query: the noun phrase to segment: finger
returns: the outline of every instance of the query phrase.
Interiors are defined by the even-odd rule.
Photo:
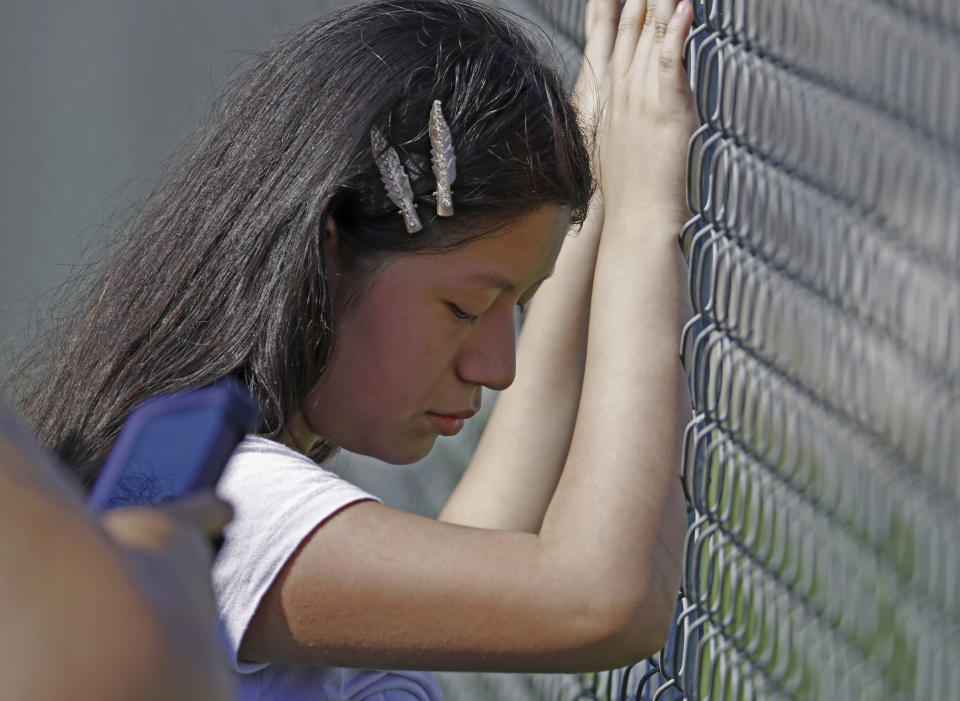
[[[595,74],[598,78],[602,76],[610,59],[617,33],[617,28],[620,15],[620,5],[619,0],[589,0],[585,9],[585,37],[584,60],[592,67]]]
[[[233,519],[233,510],[230,504],[216,496],[212,491],[202,491],[176,501],[164,504],[161,508],[166,512],[187,525],[192,527],[209,537],[214,537],[220,535],[223,529]]]
[[[686,107],[691,99],[690,89],[682,63],[683,45],[692,23],[693,13],[689,0],[681,0],[669,21],[663,41],[659,43],[658,72],[659,89],[661,104],[668,109],[680,109]]]
[[[614,75],[618,77],[627,73],[633,62],[636,52],[637,44],[646,15],[647,9],[647,0],[627,0],[622,9],[620,15],[611,63]]]
[[[674,14],[677,6],[677,0],[657,0],[656,9],[650,13],[652,18],[653,44],[661,44],[666,36],[668,25]]]
[[[635,60],[647,62],[651,56],[651,52],[661,43],[666,32],[666,26],[675,9],[677,0],[648,0],[648,9],[641,35],[638,41]],[[652,63],[645,63],[645,74],[655,73]]]
[[[213,603],[209,575],[213,555],[207,535],[222,528],[233,510],[228,505],[208,492],[158,507],[126,507],[109,510],[101,516],[101,523],[117,546],[144,589],[158,597],[183,596],[182,606],[197,605],[206,617],[213,614]]]
[[[584,50],[583,63],[573,93],[573,99],[578,111],[582,129],[590,145],[594,142],[600,110],[601,92],[605,92],[609,86],[606,77],[610,69],[610,61],[615,40],[620,11],[620,0],[589,0],[585,10],[585,28],[586,44]]]
[[[605,57],[609,57],[609,51],[612,47],[616,36],[616,32],[620,15],[620,0],[588,0],[585,10],[584,26],[585,32],[585,46],[588,53],[592,45],[609,47]]]
[[[584,25],[586,41],[584,49],[583,63],[574,90],[574,97],[581,110],[593,115],[596,111],[596,101],[600,86],[607,71],[616,36],[617,23],[619,19],[619,0],[589,0],[585,10]]]

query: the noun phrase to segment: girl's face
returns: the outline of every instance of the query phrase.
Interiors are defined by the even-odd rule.
[[[512,384],[515,370],[516,310],[528,302],[542,281],[551,274],[569,222],[568,208],[550,205],[515,220],[502,233],[486,237],[449,252],[434,254],[396,254],[380,267],[337,323],[338,340],[325,375],[312,389],[303,405],[303,416],[310,431],[347,450],[399,464],[420,460],[430,451],[438,435],[454,435],[480,407],[482,386],[500,390]],[[334,301],[344,292],[333,241],[328,241],[328,264]]]

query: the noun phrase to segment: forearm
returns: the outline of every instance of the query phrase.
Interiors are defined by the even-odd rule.
[[[576,426],[564,471],[545,517],[541,535],[545,542],[598,576],[623,583],[625,607],[634,607],[640,594],[643,612],[662,611],[669,617],[679,581],[685,509],[679,477],[682,432],[689,415],[689,401],[678,353],[680,331],[689,314],[684,286],[685,268],[673,234],[677,223],[652,221],[655,211],[642,218],[607,220],[598,259],[591,314],[585,377]]]
[[[537,532],[555,488],[568,451],[581,390],[586,350],[586,339],[593,275],[603,216],[601,203],[595,201],[581,230],[572,232],[564,243],[553,277],[544,282],[525,318],[517,355],[517,378],[510,388],[501,392],[469,467],[441,514],[440,520],[479,527]]]

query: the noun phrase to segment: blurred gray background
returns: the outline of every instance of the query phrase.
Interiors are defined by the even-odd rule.
[[[3,0],[0,27],[0,81],[3,106],[0,111],[0,208],[3,214],[3,254],[0,258],[0,370],[6,375],[11,355],[21,348],[40,311],[49,307],[49,291],[73,275],[83,253],[95,260],[105,221],[123,216],[135,199],[151,191],[163,163],[194,128],[227,75],[299,24],[331,8],[348,4],[343,0],[204,1],[88,0],[72,3],[38,0],[29,3]]]

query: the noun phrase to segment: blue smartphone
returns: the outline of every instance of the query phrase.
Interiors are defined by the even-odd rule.
[[[252,427],[258,412],[256,403],[240,385],[233,381],[223,381],[197,390],[150,398],[135,410],[124,425],[89,498],[89,505],[97,511],[123,506],[156,504],[187,495],[197,490],[214,487],[234,449]]]

